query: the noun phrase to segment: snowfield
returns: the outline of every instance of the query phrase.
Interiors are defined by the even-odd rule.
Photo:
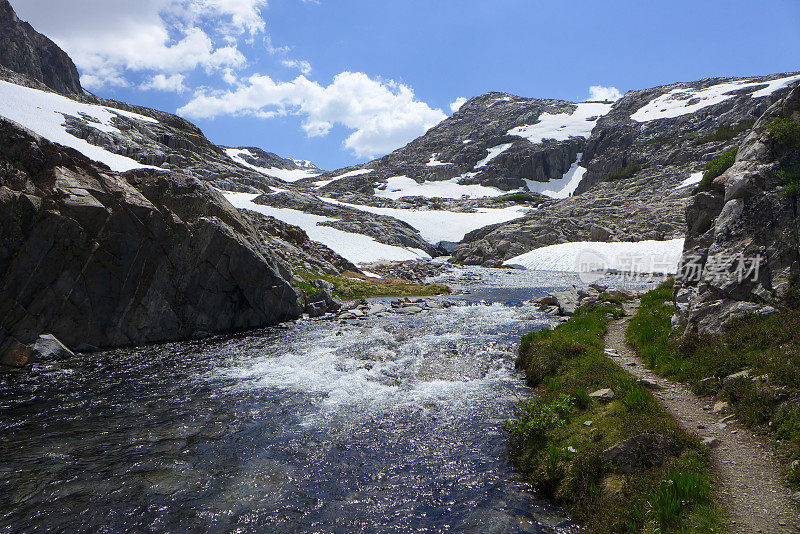
[[[419,231],[422,238],[432,244],[436,244],[442,241],[460,242],[467,233],[488,225],[505,222],[521,217],[528,212],[530,208],[516,207],[511,207],[499,209],[487,208],[481,208],[472,213],[453,212],[440,210],[414,210],[377,207],[362,205],[350,204],[327,198],[321,198],[324,202],[356,209],[375,214],[389,216],[407,223]]]
[[[15,122],[52,142],[77,150],[91,159],[108,165],[113,171],[122,172],[138,168],[159,168],[142,164],[130,158],[116,154],[94,145],[67,132],[65,125],[65,115],[87,119],[96,130],[108,133],[121,133],[112,123],[112,119],[122,116],[145,122],[159,122],[152,118],[122,110],[96,105],[80,103],[57,94],[0,81],[0,116]]]
[[[499,196],[510,193],[496,188],[479,185],[462,185],[457,182],[468,175],[464,175],[444,181],[428,181],[420,183],[406,176],[396,176],[388,178],[385,189],[375,189],[375,196],[396,200],[408,196],[419,196],[427,198],[442,198],[459,199],[464,196],[475,198]]]
[[[370,237],[360,234],[346,232],[327,226],[320,226],[319,223],[335,221],[337,219],[309,214],[298,210],[270,207],[251,202],[259,195],[250,193],[238,193],[222,191],[226,199],[236,208],[245,209],[274,217],[282,221],[302,228],[312,240],[322,243],[353,263],[358,264],[369,263],[381,261],[400,261],[432,258],[428,254],[419,249],[393,246],[380,243]]]
[[[247,162],[242,156],[246,156],[255,157],[250,151],[245,149],[231,149],[224,150],[226,154],[237,163],[265,175],[287,182],[292,182],[320,175],[320,171],[312,171],[301,169],[287,169],[260,167]],[[301,162],[305,167],[311,162],[296,160],[292,160],[296,163]]]
[[[766,84],[767,86],[752,93],[751,98],[759,98],[771,95],[774,92],[800,80],[800,75],[796,75],[778,79],[768,82],[760,82],[742,81],[717,84],[702,90],[690,90],[678,88],[656,98],[630,116],[634,121],[641,122],[667,118],[672,118],[696,112],[704,108],[718,104],[735,96],[729,92]]]
[[[429,161],[429,162],[425,165],[429,167],[444,166],[453,165],[453,163],[447,162],[442,162],[438,160],[439,153],[433,153]]]
[[[527,189],[531,192],[539,193],[552,198],[561,199],[568,198],[576,190],[582,179],[587,169],[579,165],[582,157],[582,153],[579,153],[576,160],[562,178],[557,180],[552,180],[548,182],[541,182],[530,180],[525,180]]]
[[[508,134],[525,138],[535,145],[546,139],[552,139],[558,141],[564,141],[572,137],[584,137],[588,138],[598,119],[609,112],[613,104],[597,103],[578,103],[572,114],[563,113],[557,114],[542,113],[536,124],[516,127],[508,131]]]
[[[684,238],[664,241],[616,242],[577,242],[554,245],[540,248],[505,261],[503,265],[523,267],[530,270],[573,272],[589,272],[597,270],[613,269],[624,272],[675,274],[682,255]]]

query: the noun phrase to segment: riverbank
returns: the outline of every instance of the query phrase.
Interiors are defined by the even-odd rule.
[[[570,320],[554,329],[528,334],[522,340],[516,365],[525,372],[527,383],[536,390],[537,398],[520,403],[516,418],[508,423],[511,455],[517,465],[539,490],[555,498],[565,506],[574,520],[591,532],[721,532],[722,515],[713,498],[707,448],[685,432],[648,392],[645,383],[639,382],[614,363],[605,352],[604,339],[610,321],[624,314],[620,301],[604,296],[599,303],[579,308]]]

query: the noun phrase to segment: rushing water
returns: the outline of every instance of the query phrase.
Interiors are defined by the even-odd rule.
[[[448,299],[460,305],[407,317],[392,315],[345,325],[327,320],[300,321],[290,326],[204,340],[106,352],[0,377],[0,532],[442,532],[557,532],[569,525],[557,508],[539,499],[511,467],[501,426],[517,400],[529,394],[513,367],[516,340],[525,332],[543,327],[550,320],[524,302],[534,296],[578,281],[565,274],[461,270],[443,280],[472,292]]]

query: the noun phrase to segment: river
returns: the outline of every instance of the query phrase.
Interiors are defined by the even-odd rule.
[[[553,322],[525,301],[580,281],[573,274],[459,268],[439,280],[469,293],[443,297],[456,305],[411,316],[389,315],[348,323],[306,319],[286,326],[201,340],[103,352],[0,376],[0,532],[564,532],[571,524],[557,506],[539,498],[508,462],[502,422],[512,415],[515,402],[531,394],[513,365],[519,336]]]

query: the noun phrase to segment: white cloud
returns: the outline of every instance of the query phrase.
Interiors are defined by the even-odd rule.
[[[423,133],[446,117],[442,110],[430,108],[426,103],[416,100],[412,88],[392,81],[385,82],[373,80],[363,73],[342,72],[327,87],[301,76],[290,82],[276,82],[266,75],[253,75],[237,89],[226,91],[199,91],[189,103],[178,112],[194,118],[210,118],[222,115],[250,115],[265,118],[288,114],[305,115],[303,127],[309,137],[324,136],[338,123],[353,131],[344,144],[359,157],[370,157],[396,149]]]
[[[453,113],[457,112],[468,100],[467,98],[463,97],[458,97],[454,102],[450,103],[450,108]]]
[[[615,101],[619,99],[624,95],[615,87],[606,87],[604,86],[596,85],[590,87],[590,95],[589,100],[594,101]]]
[[[288,68],[295,68],[305,75],[309,75],[312,70],[311,64],[307,61],[303,60],[282,59],[282,65]]]
[[[37,29],[50,37],[69,53],[81,70],[83,82],[90,88],[98,88],[104,85],[129,85],[127,78],[128,71],[145,72],[170,76],[200,68],[210,71],[227,68],[241,68],[247,62],[237,47],[238,39],[243,36],[253,36],[265,30],[265,23],[259,9],[266,5],[266,0],[138,0],[134,7],[126,0],[15,0],[13,5],[21,18],[30,21]]]
[[[181,74],[176,74],[169,76],[162,74],[157,74],[148,81],[140,85],[140,88],[144,90],[156,90],[161,91],[181,93],[185,91],[186,87],[184,84],[185,76]]]

